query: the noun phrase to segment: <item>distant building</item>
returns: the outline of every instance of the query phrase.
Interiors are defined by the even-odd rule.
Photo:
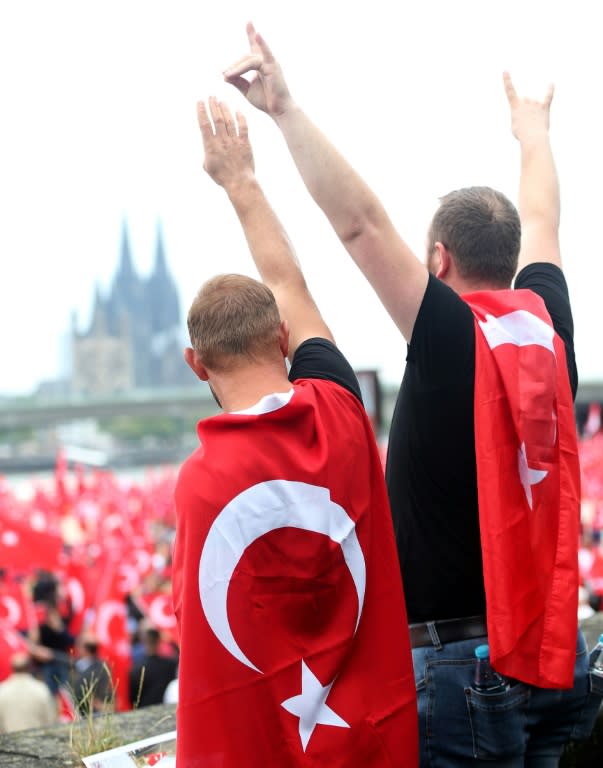
[[[82,333],[77,330],[77,319],[73,314],[71,331],[72,357],[71,390],[74,394],[101,395],[122,393],[134,389],[151,389],[194,385],[195,381],[182,356],[183,343],[178,292],[167,266],[162,234],[158,227],[153,271],[147,278],[139,277],[133,265],[127,228],[125,222],[122,231],[120,262],[108,295],[103,297],[100,287],[96,285],[92,317],[88,330]]]

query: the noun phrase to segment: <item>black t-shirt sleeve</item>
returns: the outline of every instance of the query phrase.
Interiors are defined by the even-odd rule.
[[[305,340],[297,349],[290,368],[289,377],[290,381],[294,382],[299,379],[320,379],[332,381],[348,390],[362,402],[360,387],[356,376],[348,361],[336,346],[329,340],[317,337]]]
[[[474,321],[472,311],[459,295],[434,276],[430,274],[427,288],[416,320],[408,350],[407,361],[415,366],[423,389],[438,389],[449,386],[460,378],[473,378],[475,346]]]
[[[562,271],[558,266],[548,263],[535,263],[527,266],[518,273],[514,285],[515,289],[530,289],[542,298],[550,315],[556,332],[565,344],[568,371],[572,392],[575,399],[578,383],[578,378],[574,348],[574,328],[567,284]]]

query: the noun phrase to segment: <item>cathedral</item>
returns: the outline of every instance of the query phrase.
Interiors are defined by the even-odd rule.
[[[168,270],[161,231],[158,227],[153,272],[147,277],[142,277],[134,270],[127,227],[124,222],[122,231],[120,261],[108,294],[104,297],[97,283],[91,321],[87,332],[78,332],[76,316],[72,316],[71,344],[72,357],[71,390],[73,394],[95,396],[124,393],[136,389],[177,388],[194,385],[194,376],[183,359],[184,338],[180,313],[180,303],[176,286]]]

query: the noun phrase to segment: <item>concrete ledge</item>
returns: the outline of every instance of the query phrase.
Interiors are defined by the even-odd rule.
[[[49,728],[29,730],[0,735],[0,767],[5,768],[70,768],[84,765],[70,750],[70,736],[73,728],[85,727],[85,723],[60,725]],[[119,744],[124,744],[174,730],[176,726],[176,705],[157,705],[129,712],[112,715],[112,726],[120,740]]]

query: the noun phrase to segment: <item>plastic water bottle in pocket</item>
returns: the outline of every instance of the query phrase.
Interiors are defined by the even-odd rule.
[[[599,676],[603,677],[603,634],[601,634],[597,643],[590,654],[590,669]]]
[[[508,690],[509,686],[505,679],[494,670],[490,664],[489,651],[489,646],[486,644],[475,647],[475,652],[476,662],[473,688],[479,692],[491,694],[504,692]],[[603,666],[603,653],[601,655],[601,662]],[[603,643],[600,649],[603,651]]]

